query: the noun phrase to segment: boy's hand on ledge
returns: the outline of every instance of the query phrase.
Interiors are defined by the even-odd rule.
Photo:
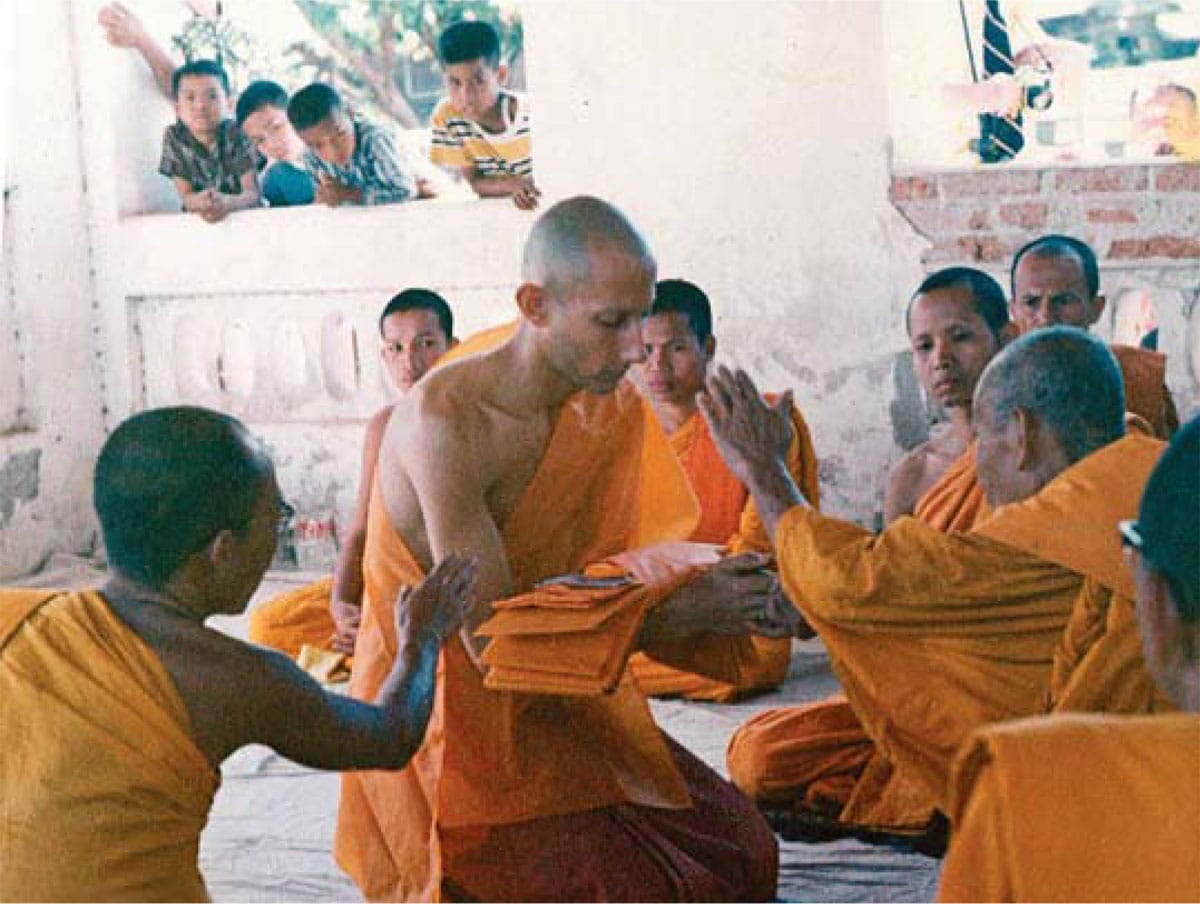
[[[516,177],[517,186],[513,192],[512,197],[515,205],[522,210],[532,210],[536,208],[541,194],[530,177]]]
[[[348,203],[359,204],[362,200],[362,191],[351,188],[323,173],[318,176],[318,183],[315,194],[315,202],[335,207]]]
[[[417,199],[432,199],[438,196],[437,188],[433,181],[424,177],[416,177]]]

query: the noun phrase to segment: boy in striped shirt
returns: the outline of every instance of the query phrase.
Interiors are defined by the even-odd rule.
[[[519,209],[534,210],[540,193],[533,182],[529,106],[527,97],[504,89],[508,68],[500,59],[500,41],[494,27],[479,21],[459,21],[446,28],[439,37],[438,45],[448,97],[439,102],[431,117],[432,141],[430,155],[434,163],[447,168],[457,168],[479,197],[511,197]]]

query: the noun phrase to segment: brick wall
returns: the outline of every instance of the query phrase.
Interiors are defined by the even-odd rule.
[[[931,244],[923,259],[932,268],[951,263],[974,263],[990,268],[1005,264],[1015,249],[1034,236],[1049,232],[1066,232],[1089,242],[1104,262],[1200,261],[1200,163],[1033,170],[995,170],[894,175],[891,184],[891,202]]]

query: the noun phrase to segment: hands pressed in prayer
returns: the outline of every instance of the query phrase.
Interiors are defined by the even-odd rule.
[[[318,179],[318,184],[315,191],[315,202],[335,207],[347,203],[359,203],[362,199],[362,194],[360,190],[349,187],[324,173],[320,173]]]

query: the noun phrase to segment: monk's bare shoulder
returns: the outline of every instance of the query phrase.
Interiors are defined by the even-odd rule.
[[[926,442],[912,449],[894,465],[889,472],[884,498],[884,520],[887,525],[903,516],[912,514],[920,497],[927,488],[930,451],[930,442]]]

